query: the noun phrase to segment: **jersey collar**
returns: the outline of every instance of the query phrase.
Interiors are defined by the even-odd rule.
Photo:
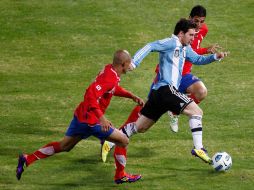
[[[178,46],[183,47],[183,46],[178,37],[179,36],[177,36],[173,34],[172,33],[172,38],[176,40],[177,47]]]

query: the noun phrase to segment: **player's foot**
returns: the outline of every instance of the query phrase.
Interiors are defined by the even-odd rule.
[[[201,159],[205,162],[210,164],[212,163],[212,159],[208,156],[207,150],[203,148],[199,149],[192,149],[191,154],[195,156],[200,158]]]
[[[141,180],[141,175],[139,174],[135,175],[124,173],[126,174],[122,177],[118,179],[115,179],[115,183],[117,184],[128,183],[126,182],[130,183],[138,181],[140,178]]]
[[[16,168],[16,176],[19,181],[21,178],[21,176],[24,171],[24,164],[26,163],[26,159],[24,155],[22,154],[19,155],[17,170]]]
[[[170,128],[173,132],[177,133],[178,131],[178,115],[174,115],[172,112],[168,111],[168,114],[170,118]]]
[[[108,141],[105,140],[103,144],[102,143],[101,152],[101,157],[103,162],[105,163],[107,159],[107,156],[111,149]]]

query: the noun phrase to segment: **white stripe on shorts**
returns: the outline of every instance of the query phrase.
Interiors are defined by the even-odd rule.
[[[173,94],[180,98],[181,99],[186,103],[189,103],[191,101],[186,95],[179,92],[174,89],[172,85],[169,85],[170,90],[172,93]]]

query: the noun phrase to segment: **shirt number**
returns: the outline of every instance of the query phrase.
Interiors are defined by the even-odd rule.
[[[101,86],[99,85],[97,85],[96,88],[99,92],[101,90]]]

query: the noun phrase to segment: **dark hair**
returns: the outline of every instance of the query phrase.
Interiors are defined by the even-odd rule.
[[[176,24],[174,31],[174,35],[178,35],[180,32],[181,30],[184,33],[188,32],[189,29],[194,29],[196,28],[196,24],[190,20],[184,19],[186,18],[181,18]]]
[[[190,17],[192,17],[192,18],[196,16],[201,17],[206,17],[206,10],[203,6],[199,5],[197,5],[193,7],[190,13]]]

